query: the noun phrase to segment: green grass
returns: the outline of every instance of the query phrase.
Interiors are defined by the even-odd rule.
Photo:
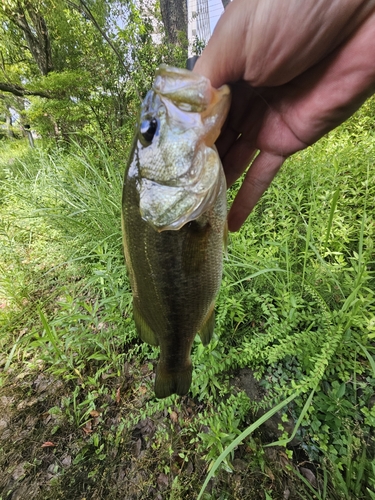
[[[216,333],[210,345],[204,348],[198,337],[193,348],[194,375],[190,396],[195,400],[172,397],[160,402],[153,399],[152,374],[159,351],[138,341],[131,315],[131,295],[121,250],[120,203],[124,161],[97,144],[30,151],[4,142],[0,171],[0,337],[2,372],[0,379],[5,391],[21,373],[28,377],[42,370],[65,385],[60,396],[46,403],[60,434],[66,428],[76,436],[77,447],[68,449],[74,460],[68,476],[62,468],[50,487],[56,499],[82,484],[82,496],[99,494],[121,499],[121,492],[109,486],[113,472],[106,462],[116,449],[113,467],[120,468],[119,457],[135,463],[140,471],[138,498],[153,498],[152,488],[161,490],[165,498],[196,498],[209,471],[217,473],[210,491],[201,496],[207,498],[282,498],[282,478],[286,476],[302,498],[362,500],[374,498],[375,423],[374,388],[375,379],[374,222],[375,174],[375,132],[367,125],[371,102],[356,117],[316,145],[290,159],[239,233],[231,234],[221,290],[217,303]],[[285,455],[289,461],[271,480],[265,445],[274,441],[262,431],[254,434],[260,410],[265,413],[294,400],[283,409],[277,443],[286,446]],[[318,488],[312,486],[293,463],[293,450],[288,444],[296,435],[308,460],[315,462]],[[264,397],[254,400],[229,382],[243,368],[250,368],[258,380]],[[83,438],[74,433],[93,420],[92,412],[99,411],[107,421]],[[253,475],[233,473],[232,461],[240,456],[247,464]],[[137,459],[131,458],[132,439],[140,433],[144,452]],[[296,424],[293,432],[283,430],[283,421],[289,418]],[[161,473],[167,477],[167,486],[154,487]],[[150,422],[148,434],[144,434],[140,422]],[[239,486],[230,479],[241,475]]]

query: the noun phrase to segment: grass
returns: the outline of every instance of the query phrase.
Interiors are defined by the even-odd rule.
[[[374,217],[375,171],[372,164],[375,151],[374,133],[367,118],[373,106],[371,101],[358,115],[315,146],[292,157],[238,234],[231,234],[217,309],[217,331],[211,344],[205,349],[197,337],[193,350],[194,374],[190,396],[157,401],[152,395],[153,376],[158,350],[138,341],[131,315],[131,295],[121,250],[120,203],[124,163],[98,144],[28,150],[19,142],[1,144],[0,189],[0,365],[4,368],[0,376],[1,394],[9,403],[3,412],[4,430],[0,437],[2,477],[0,481],[0,497],[28,490],[30,498],[125,498],[169,498],[223,498],[282,498],[288,488],[291,498],[346,499],[373,499],[375,494],[374,317]],[[260,425],[279,407],[276,436]],[[247,370],[252,372],[252,387],[236,382]],[[303,476],[304,464],[308,462],[316,483]],[[16,437],[21,446],[16,451],[12,444]],[[291,439],[299,439],[299,447],[291,446]],[[54,446],[40,447],[51,441]]]

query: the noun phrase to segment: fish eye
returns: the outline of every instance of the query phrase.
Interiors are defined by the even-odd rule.
[[[153,119],[143,121],[141,124],[140,128],[140,132],[143,138],[146,142],[150,144],[152,141],[156,132],[158,124],[158,122],[156,118],[151,118]]]

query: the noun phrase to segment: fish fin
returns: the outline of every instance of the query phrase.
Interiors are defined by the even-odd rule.
[[[228,258],[228,247],[229,233],[228,224],[228,220],[227,218],[225,224],[224,228],[223,239],[224,253],[226,258]]]
[[[141,340],[151,345],[158,346],[159,342],[155,334],[145,321],[136,304],[133,301],[133,313],[134,321],[136,326],[137,332]]]
[[[155,389],[155,396],[160,399],[165,398],[173,394],[177,394],[182,396],[188,393],[192,379],[192,365],[190,360],[184,367],[178,371],[169,371],[165,363],[160,360],[156,368]]]
[[[203,344],[205,345],[209,344],[210,340],[212,339],[214,330],[215,322],[215,312],[214,308],[215,304],[214,301],[212,304],[201,328],[199,331],[199,335]]]

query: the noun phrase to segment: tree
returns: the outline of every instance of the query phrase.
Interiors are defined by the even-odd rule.
[[[52,0],[29,0],[3,0],[7,7],[0,11],[0,97],[11,94],[27,100],[26,110],[18,109],[29,123],[44,136],[48,135],[68,139],[72,132],[98,136],[111,144],[129,139],[137,116],[140,100],[150,88],[156,67],[162,62],[181,65],[186,59],[183,45],[166,43],[160,18],[147,5],[125,0],[63,0],[59,3]]]
[[[32,4],[27,0],[4,0],[5,7],[0,13],[0,49],[3,81],[0,81],[0,91],[29,99],[28,115],[42,132],[65,137],[69,132],[84,129],[86,125],[96,121],[101,130],[108,117],[105,103],[101,102],[104,113],[99,113],[96,101],[99,94],[105,101],[109,93],[114,97],[116,93],[109,80],[118,81],[122,76],[118,69],[120,65],[117,57],[102,38],[91,21],[79,5],[66,2],[55,3],[51,0],[35,0]],[[90,3],[97,25],[104,27],[108,16],[109,3],[102,0]],[[32,99],[33,95],[44,99]]]
[[[180,44],[187,36],[187,5],[186,0],[160,0],[160,6],[162,18],[165,29],[169,42],[173,44]]]
[[[39,9],[38,2],[31,3],[27,0],[22,1],[18,0],[15,2],[7,0],[3,2],[4,8],[4,12],[8,19],[18,27],[22,31],[28,47],[42,75],[46,75],[53,69],[51,47],[51,43],[47,25],[45,20]]]

